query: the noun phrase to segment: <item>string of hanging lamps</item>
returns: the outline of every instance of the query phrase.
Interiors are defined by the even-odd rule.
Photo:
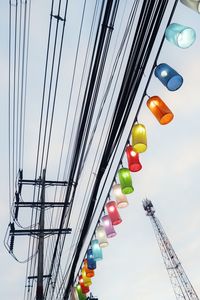
[[[146,91],[153,73],[166,88],[170,91],[176,91],[183,85],[183,78],[179,73],[166,63],[160,63],[152,68],[146,87],[131,130],[132,144],[128,140],[124,150],[127,160],[128,167],[120,167],[117,172],[119,184],[115,179],[111,189],[115,200],[111,200],[109,196],[105,204],[105,208],[96,227],[95,232],[86,253],[81,271],[81,273],[78,278],[78,282],[71,290],[71,300],[86,300],[90,290],[89,288],[92,283],[91,278],[95,276],[95,270],[97,266],[97,262],[103,260],[103,253],[102,249],[109,245],[108,239],[116,236],[115,226],[123,222],[117,209],[128,207],[128,202],[127,195],[134,191],[132,180],[131,172],[136,173],[142,169],[142,165],[139,158],[139,155],[147,150],[147,132],[144,124],[138,123],[137,118],[145,96],[149,97],[146,104],[149,109],[161,125],[167,125],[173,120],[174,114],[163,100],[158,96],[150,96],[146,94]],[[191,46],[195,42],[196,36],[194,29],[184,25],[176,23],[172,23],[167,26],[164,37],[167,41],[180,48],[185,49]],[[200,13],[200,1],[192,0],[180,0],[184,5]]]

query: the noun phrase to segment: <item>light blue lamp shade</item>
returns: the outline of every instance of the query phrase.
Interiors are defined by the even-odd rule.
[[[190,8],[198,13],[200,13],[200,1],[198,0],[180,0],[180,2],[189,8]]]
[[[167,64],[165,63],[161,63],[156,67],[154,72],[156,77],[158,78],[167,89],[171,91],[175,91],[180,88],[183,82],[183,77],[179,74],[172,68]]]
[[[87,258],[87,263],[88,269],[94,270],[95,268],[96,270],[96,260],[95,262],[93,252],[91,248],[90,247],[87,251],[87,256],[86,254]]]
[[[99,245],[99,243],[97,239],[95,239],[91,241],[91,245],[94,259],[95,261],[99,261],[103,259],[103,256],[102,249]]]
[[[165,32],[165,36],[168,41],[177,46],[181,48],[187,48],[191,46],[195,41],[196,37],[196,32],[191,28],[190,27],[175,23],[171,23],[166,29]]]

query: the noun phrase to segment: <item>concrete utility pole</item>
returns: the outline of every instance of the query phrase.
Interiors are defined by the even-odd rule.
[[[45,215],[45,185],[46,171],[44,168],[43,173],[42,179],[41,196],[40,200],[41,204],[40,213],[39,228],[40,230],[38,248],[38,261],[37,280],[37,285],[36,296],[36,300],[42,300],[44,299],[43,294],[43,288],[44,264],[43,259],[44,261],[44,229],[45,223],[44,225]]]

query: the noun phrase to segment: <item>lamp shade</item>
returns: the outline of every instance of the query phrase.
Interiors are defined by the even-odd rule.
[[[100,247],[97,239],[95,239],[91,241],[92,250],[94,259],[95,261],[99,261],[103,259],[103,255],[101,247]]]
[[[85,268],[84,266],[81,270],[81,272],[83,280],[85,286],[89,286],[93,283],[92,282],[90,277],[87,277]]]
[[[86,300],[86,296],[87,295],[83,294],[80,284],[79,283],[76,287],[76,290],[78,295],[78,299],[81,300]]]
[[[96,269],[96,261],[94,259],[93,253],[91,248],[90,247],[87,251],[86,257],[87,255],[87,260],[88,268],[92,270]]]
[[[180,2],[189,8],[190,8],[198,13],[200,13],[200,1],[198,0],[180,0]]]
[[[181,48],[187,48],[189,47],[195,42],[196,38],[196,34],[195,30],[187,26],[182,25],[177,23],[172,23],[166,28],[165,32],[165,36],[168,41],[177,46]]]
[[[102,248],[108,246],[109,243],[108,242],[105,230],[103,225],[98,225],[98,226],[95,233],[97,240],[98,238],[99,246]]]
[[[136,172],[142,169],[142,166],[139,160],[139,154],[132,149],[134,148],[130,145],[126,147],[126,154],[128,163],[128,167],[131,172]]]
[[[122,193],[120,184],[114,184],[112,188],[113,194],[115,197],[118,209],[119,208],[123,208],[128,206],[128,200],[125,194]]]
[[[121,188],[122,192],[122,193],[127,194],[133,193],[134,189],[132,185],[132,180],[130,172],[131,171],[127,168],[122,168],[118,170],[118,174]]]
[[[109,216],[110,215],[106,215],[102,217],[102,220],[105,231],[108,238],[111,238],[115,236],[116,234],[116,232],[114,228],[111,220]]]
[[[183,82],[183,79],[181,75],[179,74],[172,68],[167,64],[165,63],[161,63],[156,67],[154,72],[156,77],[158,78],[167,89],[171,91],[175,91],[180,88]]]
[[[84,259],[84,267],[86,274],[86,276],[90,278],[94,277],[95,274],[93,269],[89,269],[88,266],[88,264],[87,259]]]
[[[106,203],[106,207],[108,214],[110,217],[111,221],[113,225],[117,225],[121,223],[122,221],[122,220],[119,214],[116,203],[115,201],[110,201]]]
[[[78,294],[76,289],[77,288],[73,287],[72,286],[70,296],[70,300],[79,300]]]
[[[79,277],[79,285],[81,286],[81,290],[83,294],[85,294],[89,292],[89,285],[86,285],[83,279],[83,277],[81,274]]]
[[[132,142],[133,150],[138,153],[141,153],[146,151],[147,147],[147,140],[146,129],[144,125],[142,124],[137,123],[136,125],[135,123],[132,129]]]
[[[147,102],[147,105],[150,110],[159,122],[162,126],[163,125],[167,124],[171,122],[174,116],[170,109],[167,106],[160,97],[156,96],[152,96],[154,97],[150,97]]]

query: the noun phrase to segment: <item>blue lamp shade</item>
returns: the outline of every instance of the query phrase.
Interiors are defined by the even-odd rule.
[[[187,48],[189,47],[195,42],[196,38],[196,32],[191,28],[190,27],[175,23],[171,23],[166,29],[165,34],[166,39],[173,44],[181,48]]]
[[[180,0],[180,2],[189,8],[197,12],[198,13],[200,13],[200,1],[198,0]]]
[[[87,255],[86,253],[87,259],[87,263],[88,269],[94,270],[95,268],[96,270],[96,260],[95,262],[93,252],[91,248],[90,247],[87,251]]]
[[[172,68],[167,64],[165,63],[160,63],[155,69],[155,75],[162,83],[167,89],[171,91],[175,91],[179,89],[181,86],[183,82],[183,77],[179,74]]]
[[[95,239],[91,241],[91,245],[94,259],[95,261],[99,261],[103,259],[103,256],[102,249],[99,245],[99,243],[97,239]]]

